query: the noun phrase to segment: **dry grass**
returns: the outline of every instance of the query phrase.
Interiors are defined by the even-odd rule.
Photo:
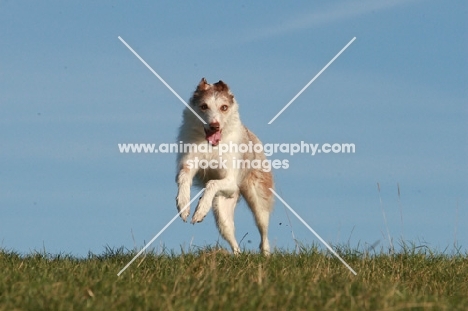
[[[116,274],[136,253],[109,249],[102,255],[89,254],[88,258],[80,259],[64,255],[32,254],[23,257],[13,252],[0,251],[0,310],[241,310],[465,310],[468,305],[468,255],[459,253],[450,255],[435,253],[425,248],[405,247],[400,253],[390,254],[381,253],[372,255],[340,247],[339,254],[358,272],[357,276],[352,275],[338,260],[315,247],[310,247],[297,254],[277,252],[267,258],[258,254],[244,253],[236,257],[216,249],[206,249],[182,255],[166,254],[147,254],[145,260],[138,260],[118,278]]]

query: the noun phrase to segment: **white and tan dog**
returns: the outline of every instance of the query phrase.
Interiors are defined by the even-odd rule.
[[[238,158],[247,161],[262,161],[266,159],[263,152],[248,152],[242,153],[237,150],[230,150],[220,156],[218,150],[219,144],[251,144],[261,144],[258,138],[241,123],[238,111],[238,105],[228,86],[222,81],[209,85],[204,77],[194,92],[189,104],[194,111],[206,122],[205,126],[193,112],[186,108],[183,113],[183,120],[177,140],[186,144],[194,144],[198,146],[209,144],[212,150],[207,152],[200,152],[201,147],[195,151],[191,150],[179,151],[177,160],[178,164],[178,173],[176,179],[178,186],[178,192],[176,200],[179,212],[190,203],[190,190],[193,180],[197,186],[207,188],[199,201],[192,219],[192,224],[202,221],[212,206],[218,229],[223,237],[230,245],[234,253],[241,252],[235,237],[234,211],[240,195],[245,199],[254,216],[261,238],[260,248],[263,254],[269,254],[270,250],[267,234],[270,214],[272,210],[274,198],[269,188],[273,188],[272,172],[246,166],[239,168],[233,165]],[[201,159],[214,165],[201,167],[193,164],[200,163]],[[180,216],[186,222],[190,212],[189,207]]]

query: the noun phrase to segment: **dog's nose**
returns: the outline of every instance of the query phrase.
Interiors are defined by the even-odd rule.
[[[214,131],[218,131],[220,127],[219,122],[213,122],[209,124],[211,130]]]

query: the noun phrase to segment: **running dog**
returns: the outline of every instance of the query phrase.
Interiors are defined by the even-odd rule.
[[[240,152],[236,147],[221,155],[218,150],[221,144],[226,144],[238,146],[242,144],[251,145],[261,144],[260,140],[241,123],[237,103],[227,84],[221,81],[210,85],[204,77],[199,83],[190,100],[189,105],[183,112],[183,121],[179,130],[178,141],[185,145],[189,144],[199,147],[188,150],[179,150],[177,161],[177,175],[178,193],[176,199],[178,211],[182,211],[190,202],[190,191],[193,180],[195,185],[206,189],[199,201],[191,221],[192,225],[202,221],[212,207],[219,232],[230,245],[234,254],[240,253],[240,249],[235,237],[234,211],[241,194],[247,203],[254,216],[261,238],[260,248],[263,254],[268,255],[270,251],[268,236],[269,217],[273,207],[274,197],[269,188],[273,188],[273,179],[271,171],[267,171],[247,165],[236,167],[235,162],[241,158],[244,164],[255,160],[263,162],[266,158],[263,152]],[[190,211],[188,207],[180,215],[183,220],[187,221]],[[210,166],[193,165],[204,162]],[[204,120],[206,124],[202,123],[198,117]]]

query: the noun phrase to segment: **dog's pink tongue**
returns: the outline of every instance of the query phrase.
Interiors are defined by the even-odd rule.
[[[214,132],[208,131],[210,132],[206,132],[206,138],[213,146],[217,146],[218,145],[220,140],[221,140],[221,131],[212,131]]]

